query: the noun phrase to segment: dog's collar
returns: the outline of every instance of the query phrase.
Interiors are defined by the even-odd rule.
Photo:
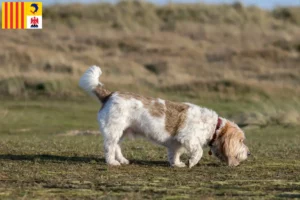
[[[218,117],[218,121],[216,127],[212,138],[208,144],[211,148],[213,144],[216,139],[217,135],[217,130],[221,127],[222,121],[222,119]]]

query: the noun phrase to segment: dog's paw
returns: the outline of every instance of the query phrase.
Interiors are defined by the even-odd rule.
[[[121,165],[120,162],[119,162],[115,160],[113,161],[107,162],[107,165],[112,166],[120,166]]]
[[[178,162],[180,163],[172,164],[172,167],[177,167],[181,168],[186,167],[186,164],[182,162]]]
[[[189,167],[190,168],[191,168],[197,164],[198,163],[193,161],[195,160],[190,159],[188,163]]]
[[[121,162],[119,163],[126,165],[130,164],[128,163],[130,162],[126,159],[124,158],[118,161]]]

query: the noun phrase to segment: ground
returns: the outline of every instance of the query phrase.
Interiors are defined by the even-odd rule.
[[[264,127],[252,126],[244,128],[247,138],[246,142],[253,155],[246,161],[236,168],[228,167],[206,152],[198,165],[191,169],[185,168],[171,168],[166,161],[166,149],[143,140],[125,140],[122,145],[126,156],[131,162],[129,166],[109,167],[104,163],[102,137],[89,130],[97,131],[96,113],[100,106],[98,102],[89,99],[81,101],[51,101],[47,100],[31,101],[2,101],[0,108],[0,133],[1,137],[0,146],[0,199],[94,199],[98,198],[111,199],[151,199],[155,198],[168,199],[213,199],[217,198],[230,199],[240,199],[251,198],[255,199],[294,198],[300,198],[300,182],[299,171],[300,165],[299,126],[268,125]],[[67,134],[72,130],[85,130],[87,134],[79,135]],[[231,103],[224,103],[223,107],[231,107]]]

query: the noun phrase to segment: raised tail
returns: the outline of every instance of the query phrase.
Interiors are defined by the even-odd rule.
[[[102,103],[105,103],[112,93],[113,92],[111,92],[103,87],[103,85],[99,80],[100,75],[101,77],[102,72],[99,66],[91,66],[82,76],[80,79],[79,84],[79,86],[92,96],[96,96]]]

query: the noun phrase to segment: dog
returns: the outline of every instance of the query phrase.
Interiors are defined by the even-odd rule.
[[[203,154],[203,149],[206,145],[210,147],[209,153],[214,155],[222,161],[226,162],[230,166],[237,166],[250,155],[249,148],[244,144],[245,136],[243,131],[234,123],[224,118],[218,116],[216,112],[190,103],[179,103],[161,99],[146,97],[126,92],[112,92],[105,88],[103,84],[99,82],[99,78],[102,73],[101,69],[96,66],[91,66],[82,76],[79,82],[79,86],[91,95],[96,97],[103,105],[98,114],[98,121],[104,140],[105,159],[107,164],[113,166],[117,166],[123,164],[129,164],[129,161],[123,156],[120,145],[120,141],[126,136],[130,135],[137,136],[142,136],[151,140],[167,148],[168,156],[168,160],[171,166],[178,167],[184,167],[187,165],[180,160],[180,156],[187,151],[190,155],[188,163],[190,169],[199,162]]]

